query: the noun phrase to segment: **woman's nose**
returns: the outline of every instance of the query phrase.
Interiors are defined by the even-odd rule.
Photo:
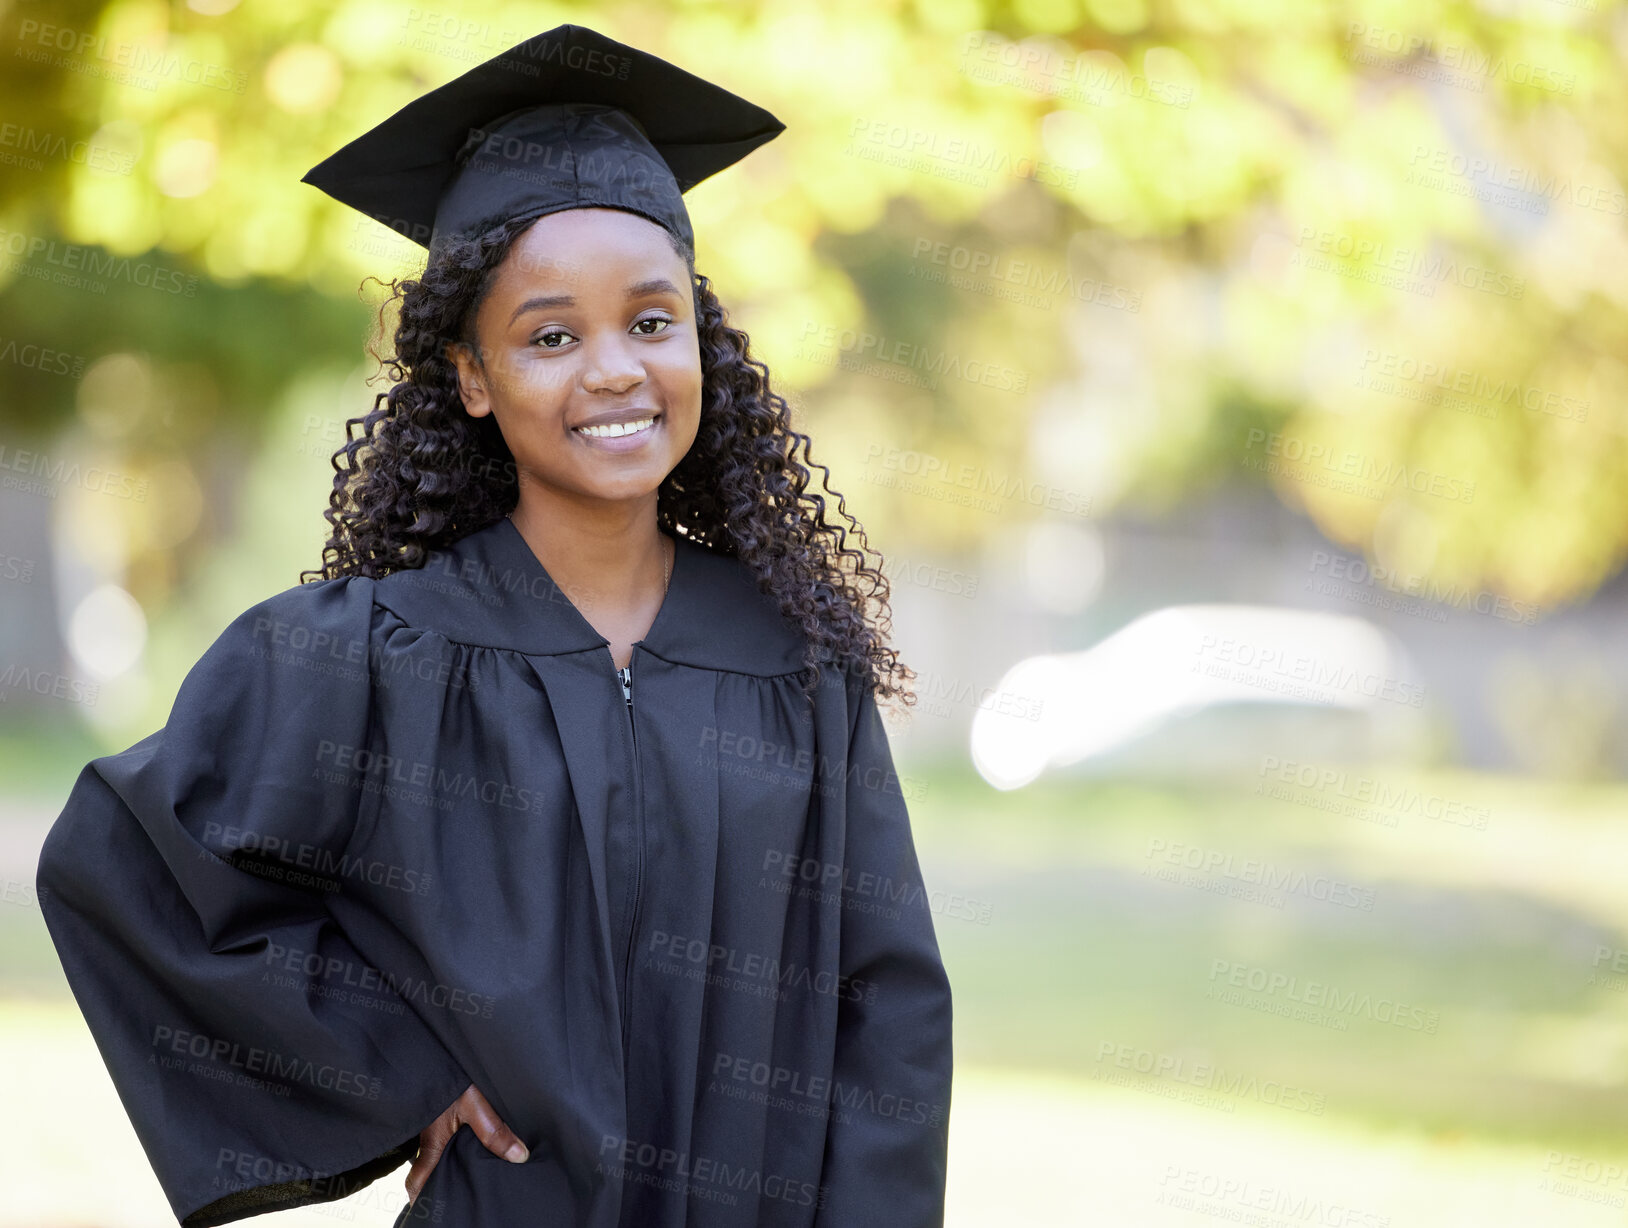
[[[586,391],[624,393],[644,380],[643,363],[633,351],[631,340],[619,336],[599,339],[586,344],[586,362],[583,374],[583,384]]]

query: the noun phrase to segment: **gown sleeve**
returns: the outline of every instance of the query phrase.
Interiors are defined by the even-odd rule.
[[[911,832],[907,805],[872,691],[861,689],[847,767],[847,810],[838,1019],[818,1228],[940,1228],[944,1219],[952,1061],[951,990],[941,959]]]
[[[71,989],[171,1208],[184,1228],[197,1228],[346,1196],[412,1158],[419,1132],[460,1096],[471,1080],[412,1005],[375,979],[364,996],[332,990],[368,963],[331,918],[326,892],[353,890],[342,861],[366,793],[323,776],[318,761],[323,744],[366,746],[372,704],[367,648],[373,616],[372,580],[343,578],[288,589],[234,619],[185,677],[164,727],[125,750],[93,760],[82,769],[42,848],[36,879],[44,917]]]

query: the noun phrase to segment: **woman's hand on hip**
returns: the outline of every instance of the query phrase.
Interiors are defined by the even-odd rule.
[[[460,1125],[468,1125],[485,1146],[496,1155],[517,1163],[524,1162],[529,1154],[528,1149],[500,1118],[473,1082],[455,1102],[420,1134],[418,1152],[407,1174],[406,1186],[410,1201],[415,1201],[445,1148]]]

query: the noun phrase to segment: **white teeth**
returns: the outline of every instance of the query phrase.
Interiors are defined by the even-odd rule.
[[[579,432],[597,437],[611,438],[636,433],[654,425],[655,417],[648,417],[643,419],[625,423],[616,423],[599,426],[574,428]]]

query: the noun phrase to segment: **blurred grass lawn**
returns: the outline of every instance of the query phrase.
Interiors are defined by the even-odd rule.
[[[1600,951],[1628,948],[1628,826],[1621,821],[1628,791],[1614,785],[1574,786],[1464,774],[1384,777],[1488,814],[1482,831],[1403,811],[1392,825],[1259,795],[1248,788],[1052,778],[1015,793],[996,793],[959,764],[904,761],[899,770],[928,784],[911,809],[928,886],[988,906],[987,925],[943,911],[934,920],[955,990],[957,1065],[951,1147],[951,1225],[1189,1224],[1219,1217],[1265,1223],[1622,1225],[1628,1182],[1605,1166],[1628,1170],[1628,978],[1597,965]],[[36,910],[0,908],[0,951],[5,972],[0,1028],[9,1103],[43,1105],[39,1114],[7,1114],[0,1138],[5,1190],[0,1225],[173,1224],[58,971]],[[1349,1012],[1323,1027],[1216,999],[1216,961],[1279,972],[1434,1011],[1434,1035]],[[1285,892],[1277,908],[1155,878],[1149,850],[1182,845],[1329,876],[1374,892],[1370,911]],[[31,752],[13,743],[0,757],[44,809],[55,810],[85,757],[78,746]],[[280,1214],[278,1224],[392,1223],[401,1172],[342,1203]],[[1224,1068],[1258,1092],[1219,1093],[1175,1076],[1139,1076],[1110,1060],[1119,1052],[1150,1053]],[[1321,1113],[1281,1108],[1259,1090],[1284,1084],[1315,1093]],[[1313,1204],[1349,1219],[1308,1220]]]

